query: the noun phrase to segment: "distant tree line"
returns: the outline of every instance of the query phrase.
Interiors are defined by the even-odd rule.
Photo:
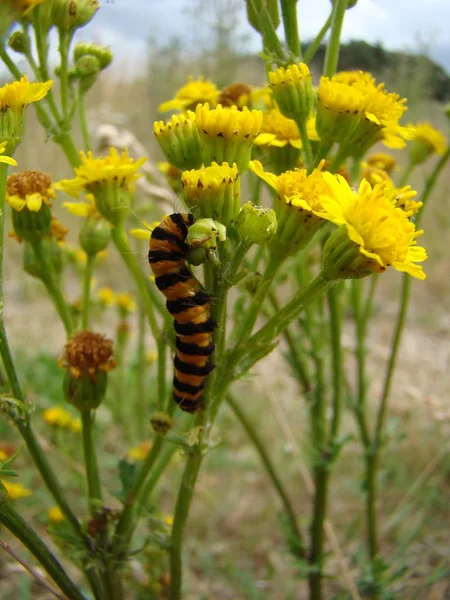
[[[379,44],[370,44],[364,41],[351,41],[341,46],[339,61],[339,70],[359,70],[370,71],[376,75],[380,73],[384,74],[388,71],[396,72],[401,71],[402,76],[413,79],[426,73],[425,81],[428,89],[428,97],[440,101],[448,101],[450,97],[450,78],[444,69],[424,54],[411,54],[395,51],[388,51]],[[312,62],[312,67],[316,66],[320,70],[325,54],[325,45],[321,45],[318,50]],[[307,48],[308,44],[303,44],[303,51]]]

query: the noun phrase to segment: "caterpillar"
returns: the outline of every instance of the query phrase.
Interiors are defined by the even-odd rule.
[[[174,213],[165,218],[152,232],[148,257],[151,268],[155,276],[155,284],[166,298],[166,305],[169,312],[174,318],[174,326],[176,334],[176,352],[174,363],[173,397],[183,412],[196,413],[202,409],[202,396],[207,376],[214,367],[209,358],[215,349],[211,336],[217,324],[210,318],[211,297],[201,289],[198,282],[185,262],[188,249],[186,241],[189,226],[193,224],[193,216],[189,213]]]

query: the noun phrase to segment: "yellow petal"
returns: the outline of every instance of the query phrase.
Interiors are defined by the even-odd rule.
[[[250,170],[254,172],[258,176],[271,186],[273,189],[277,190],[277,176],[273,174],[268,172],[266,173],[260,161],[254,160],[249,162],[249,166]]]
[[[66,202],[62,204],[68,210],[70,214],[77,216],[84,217],[88,216],[92,210],[92,208],[89,204],[85,203]]]
[[[10,157],[6,156],[0,156],[0,163],[9,164],[7,165],[13,166],[17,166],[17,161]]]
[[[276,137],[274,134],[268,133],[261,133],[261,134],[257,136],[254,142],[256,146],[265,145],[270,145]]]
[[[147,229],[136,228],[130,230],[129,233],[133,236],[138,239],[145,240],[149,240],[151,235],[151,231]]]
[[[30,211],[34,212],[38,212],[39,211],[41,207],[43,202],[43,198],[41,194],[39,193],[35,193],[33,194],[27,195],[26,202],[27,207]]]
[[[8,202],[13,209],[19,212],[25,207],[26,203],[26,201],[16,195],[12,195],[14,196],[8,196],[7,199]]]

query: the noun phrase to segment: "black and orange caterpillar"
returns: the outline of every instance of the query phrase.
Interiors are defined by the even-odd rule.
[[[202,397],[206,378],[214,367],[209,358],[214,350],[212,334],[217,324],[210,318],[211,297],[201,290],[198,282],[186,264],[186,255],[189,248],[186,241],[189,226],[193,224],[192,214],[176,213],[168,216],[153,230],[150,241],[149,262],[155,277],[156,286],[165,296],[167,309],[174,318],[174,325],[176,333],[176,355],[174,361],[173,397],[182,410],[191,413],[195,413],[202,409]]]

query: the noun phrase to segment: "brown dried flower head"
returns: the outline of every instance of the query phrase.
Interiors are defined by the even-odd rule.
[[[50,237],[54,238],[58,242],[64,242],[69,230],[57,219],[55,215],[52,215],[51,228],[50,233]]]
[[[112,358],[113,350],[113,341],[90,331],[81,331],[73,336],[66,344],[64,354],[60,362],[60,366],[68,369],[73,377],[76,379],[80,378],[83,374],[88,374],[91,380],[95,383],[98,371],[108,372],[116,367],[116,361]]]
[[[241,107],[244,99],[244,104],[248,104],[251,94],[251,87],[244,83],[237,82],[229,85],[222,90],[217,102],[225,107],[230,107],[234,105]]]
[[[12,196],[16,195],[23,198],[30,194],[39,193],[43,196],[49,197],[53,197],[51,188],[52,186],[52,181],[49,175],[41,171],[32,171],[26,170],[21,172],[12,174],[8,177],[7,190],[8,194]]]

